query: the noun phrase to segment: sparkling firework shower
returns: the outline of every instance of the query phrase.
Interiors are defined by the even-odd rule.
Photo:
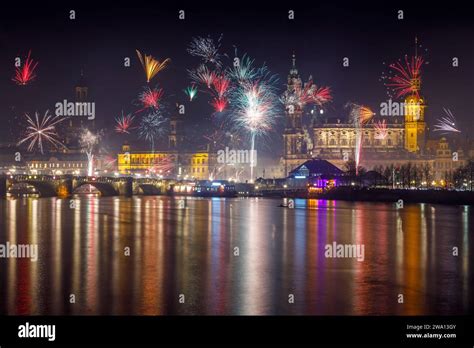
[[[159,111],[160,110],[156,110],[152,113],[150,113],[142,118],[139,128],[139,137],[144,139],[150,143],[153,151],[154,151],[154,147],[155,141],[159,136],[163,134],[166,120],[163,116]]]
[[[64,146],[59,140],[56,130],[56,125],[65,120],[65,118],[56,116],[54,118],[50,115],[48,110],[40,120],[39,112],[35,112],[35,117],[33,118],[26,114],[25,115],[27,122],[26,132],[25,137],[18,142],[18,145],[28,142],[28,151],[32,152],[35,147],[37,147],[43,155],[44,151],[44,143],[48,143],[52,145],[56,148]]]
[[[261,68],[254,67],[254,60],[247,55],[245,53],[241,59],[236,54],[234,60],[237,64],[234,63],[232,67],[226,70],[226,75],[237,85],[241,85],[245,83],[254,81],[258,79],[264,79],[268,81],[274,82],[275,78],[274,76],[269,76],[269,72],[265,64]]]
[[[187,50],[191,55],[198,57],[202,59],[204,63],[210,63],[214,64],[218,68],[220,68],[222,64],[221,61],[221,55],[219,51],[221,44],[222,34],[217,41],[217,45],[212,38],[208,36],[207,38],[199,37],[193,38]]]
[[[358,175],[358,169],[359,169],[362,146],[363,131],[362,130],[365,124],[375,115],[369,107],[352,103],[345,105],[351,107],[350,116],[351,121],[354,125],[355,131],[355,153],[356,171],[356,175]]]
[[[241,88],[240,95],[237,101],[238,112],[237,117],[237,122],[244,128],[255,134],[264,133],[270,129],[274,123],[274,105],[275,96],[271,88],[264,84],[250,83]]]
[[[438,131],[446,134],[449,133],[461,133],[456,124],[456,120],[450,109],[443,108],[445,115],[437,120],[437,122],[434,127],[434,131]]]
[[[83,128],[80,136],[79,143],[82,149],[82,151],[86,153],[88,160],[88,171],[87,175],[92,176],[94,172],[93,167],[94,158],[93,151],[95,147],[99,142],[101,137],[101,133],[92,133],[89,129]]]
[[[214,71],[210,70],[204,65],[200,65],[197,69],[189,71],[190,78],[195,82],[204,84],[210,89],[213,84],[215,79],[216,79],[217,75]]]
[[[31,56],[31,51],[29,51],[29,52],[24,64],[23,63],[20,67],[16,67],[15,75],[12,79],[13,81],[19,85],[26,85],[33,81],[36,77],[35,70],[39,62],[35,62],[31,59],[30,54]]]
[[[153,56],[149,55],[142,55],[137,49],[136,51],[139,59],[145,71],[147,82],[149,82],[155,77],[157,73],[164,69],[170,61],[170,59],[168,58],[161,62],[155,59]]]
[[[291,105],[296,105],[302,110],[307,105],[311,103],[321,106],[326,103],[332,100],[331,91],[329,87],[319,87],[314,84],[311,78],[307,81],[309,82],[304,83],[303,87],[297,86],[292,90],[286,90],[280,100],[287,107]]]

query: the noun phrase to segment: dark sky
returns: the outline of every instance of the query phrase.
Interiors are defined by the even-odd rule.
[[[115,118],[123,109],[126,113],[137,109],[131,104],[145,84],[144,74],[134,52],[137,48],[158,58],[171,57],[171,64],[154,79],[165,90],[165,99],[170,106],[186,99],[182,91],[190,82],[186,70],[198,66],[199,60],[185,52],[192,37],[210,35],[216,38],[223,34],[222,51],[233,57],[233,45],[237,46],[240,53],[247,53],[259,64],[266,63],[269,69],[279,77],[282,90],[290,67],[292,51],[296,52],[298,69],[304,80],[312,73],[315,83],[332,87],[334,100],[329,107],[329,114],[343,118],[346,113],[343,106],[349,101],[365,104],[377,110],[381,102],[386,100],[386,90],[379,78],[384,69],[383,62],[391,62],[413,51],[415,35],[429,51],[427,59],[430,63],[424,67],[422,92],[428,104],[427,121],[431,123],[442,114],[443,106],[452,109],[467,136],[473,129],[471,119],[474,67],[472,15],[460,6],[435,7],[434,3],[414,3],[407,5],[396,2],[376,5],[359,3],[350,5],[334,1],[309,5],[295,2],[285,5],[257,5],[249,1],[232,1],[215,3],[195,1],[188,5],[172,2],[162,5],[160,1],[97,2],[93,4],[66,1],[57,5],[31,6],[23,5],[17,8],[3,8],[0,14],[0,116],[4,127],[0,127],[1,140],[17,140],[20,128],[9,129],[6,125],[27,112],[54,110],[54,103],[71,97],[82,68],[89,84],[91,100],[96,102],[97,123],[112,130]],[[38,61],[37,80],[27,87],[16,86],[11,80],[14,72],[13,62],[16,56],[24,57],[30,48],[34,59]],[[208,104],[209,98],[201,94],[195,102],[186,104],[187,127],[195,130],[208,128],[212,107]],[[280,152],[281,136],[275,132],[265,148]],[[125,139],[116,135],[105,137],[105,144],[113,148]],[[186,9],[186,20],[177,20],[178,9]],[[295,10],[296,20],[287,20],[287,9]],[[131,68],[123,67],[123,57],[131,57]],[[451,57],[459,57],[459,68],[451,67]],[[342,57],[350,57],[350,67],[342,67]],[[397,20],[398,9],[404,10],[405,20]],[[68,18],[70,9],[76,10],[76,20]]]

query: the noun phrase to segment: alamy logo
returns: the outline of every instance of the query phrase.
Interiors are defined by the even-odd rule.
[[[250,166],[255,167],[257,163],[257,150],[238,150],[230,149],[227,147],[217,151],[217,162],[221,164],[229,164],[233,165],[238,164],[250,164]]]
[[[380,105],[380,116],[399,116],[412,115],[419,119],[422,107],[420,103],[408,103],[392,101],[390,98],[387,102],[382,102]]]
[[[63,102],[59,102],[55,104],[56,110],[55,112],[56,116],[72,117],[73,116],[84,116],[91,120],[95,119],[95,102],[68,102],[67,100],[63,100]]]
[[[339,244],[335,242],[331,244],[326,244],[325,249],[325,258],[355,258],[359,261],[364,261],[365,257],[365,246],[362,244]]]
[[[7,241],[5,244],[0,244],[0,258],[29,258],[32,262],[36,262],[38,259],[38,244],[14,244]]]
[[[18,327],[18,338],[46,338],[50,341],[55,341],[55,325],[37,325],[27,323]]]

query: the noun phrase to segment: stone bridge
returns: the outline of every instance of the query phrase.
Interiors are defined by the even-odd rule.
[[[147,178],[119,177],[95,177],[64,175],[55,176],[45,175],[11,175],[7,176],[0,176],[0,197],[4,197],[15,184],[26,184],[32,186],[41,197],[48,197],[59,196],[66,197],[71,195],[76,192],[79,187],[89,184],[97,189],[102,196],[114,196],[118,195],[129,196],[136,194],[152,195],[165,194],[174,180]]]

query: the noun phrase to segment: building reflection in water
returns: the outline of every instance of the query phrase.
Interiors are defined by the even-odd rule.
[[[407,204],[402,210],[389,203],[362,203],[315,200],[295,200],[295,209],[280,207],[280,200],[256,198],[206,199],[153,196],[99,198],[91,194],[68,199],[50,198],[46,199],[29,198],[0,200],[0,242],[39,244],[39,259],[37,263],[26,259],[0,259],[0,313],[13,315],[34,314],[131,314],[154,315],[179,314],[242,314],[249,315],[294,314],[341,315],[386,314],[418,315],[429,314],[464,314],[473,310],[472,225],[473,210],[466,206],[448,206],[421,204]],[[334,243],[364,245],[364,262],[353,258],[325,258],[325,245]],[[459,248],[459,256],[453,256],[453,247]],[[403,294],[404,303],[398,303],[398,294]],[[184,303],[180,303],[180,295],[184,295]]]

